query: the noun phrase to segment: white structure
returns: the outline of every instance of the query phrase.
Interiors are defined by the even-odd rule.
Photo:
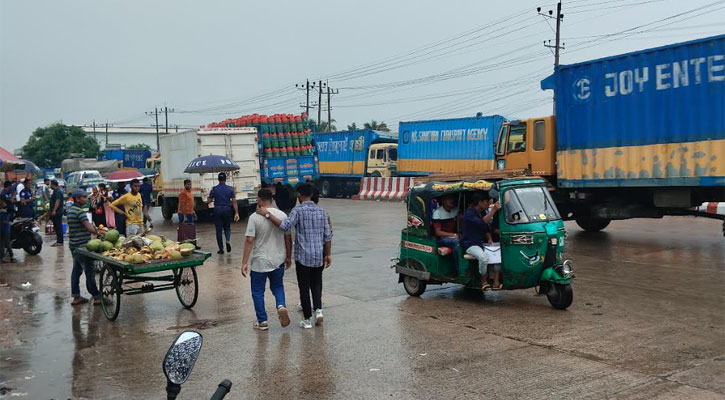
[[[129,146],[139,144],[145,144],[149,146],[152,151],[158,151],[157,146],[156,127],[127,127],[109,126],[106,131],[105,125],[96,125],[95,127],[87,125],[81,127],[87,134],[96,138],[100,145],[101,150],[107,150],[123,149]],[[175,133],[189,129],[186,127],[175,126],[169,128],[169,134]],[[159,138],[166,135],[164,127],[159,127]]]

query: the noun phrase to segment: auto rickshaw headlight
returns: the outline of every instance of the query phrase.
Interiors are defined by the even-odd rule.
[[[570,278],[574,277],[573,264],[571,260],[565,260],[563,263],[556,268],[556,271],[565,278]]]

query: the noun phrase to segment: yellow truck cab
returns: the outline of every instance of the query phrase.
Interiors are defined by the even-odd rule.
[[[376,143],[369,146],[367,165],[366,176],[381,177],[390,177],[395,175],[397,170],[397,143]]]
[[[544,177],[552,177],[556,175],[556,129],[554,116],[546,116],[548,117],[534,118],[505,122],[502,126],[496,144],[496,169],[501,170],[528,170],[531,174]]]

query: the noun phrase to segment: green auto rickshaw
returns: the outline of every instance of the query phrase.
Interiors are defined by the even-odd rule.
[[[460,217],[476,192],[491,193],[496,196],[501,205],[497,221],[500,239],[501,281],[505,290],[537,287],[544,294],[555,309],[566,309],[573,301],[571,281],[574,276],[571,261],[562,259],[566,232],[560,215],[549,193],[545,179],[524,177],[498,181],[472,180],[452,182],[430,182],[417,185],[408,192],[405,199],[407,206],[407,226],[402,230],[399,260],[394,266],[407,293],[412,296],[420,296],[429,284],[456,283],[464,285],[468,288],[481,290],[483,277],[479,274],[477,260],[459,247],[457,254],[452,254],[451,248],[439,247],[433,234],[432,221],[433,212],[440,198],[447,195],[457,196]],[[457,222],[458,232],[462,233],[462,217]],[[458,257],[459,272],[455,266],[453,257]]]

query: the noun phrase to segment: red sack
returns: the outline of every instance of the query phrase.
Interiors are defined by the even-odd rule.
[[[194,224],[179,223],[177,230],[177,241],[180,242],[186,241],[188,240],[195,244],[196,244],[196,228]]]

